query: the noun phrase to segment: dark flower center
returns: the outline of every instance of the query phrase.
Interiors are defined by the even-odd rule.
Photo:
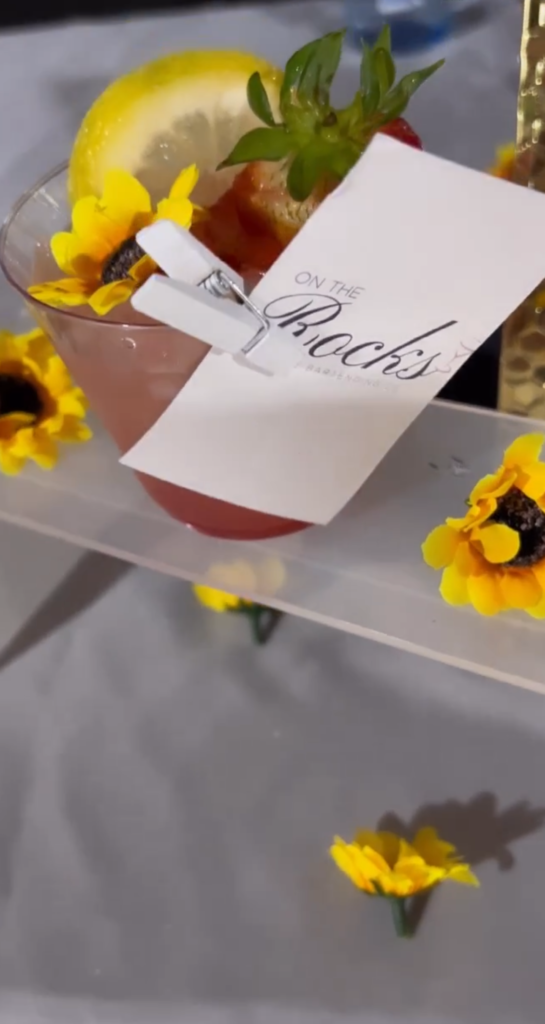
[[[0,416],[6,415],[16,412],[29,414],[37,417],[42,409],[42,402],[36,387],[27,379],[10,374],[0,373]]]
[[[520,548],[515,558],[504,564],[510,567],[519,568],[530,567],[545,559],[545,514],[536,503],[517,488],[513,488],[505,495],[499,498],[496,512],[490,517],[489,521],[505,525],[518,532],[520,539]]]
[[[101,277],[103,284],[108,284],[127,278],[132,267],[146,254],[133,236],[125,240],[113,254],[108,258],[103,267]]]

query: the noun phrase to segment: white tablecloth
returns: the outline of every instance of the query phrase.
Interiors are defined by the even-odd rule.
[[[543,1017],[543,936],[545,925],[545,702],[541,698],[294,620],[284,620],[268,647],[253,649],[243,620],[204,612],[182,584],[1,525],[0,638],[2,642],[0,700],[0,1020],[209,1024],[299,1024],[349,1020],[373,1024],[541,1024]],[[0,201],[4,211],[21,190],[63,157],[86,106],[114,74],[159,52],[188,46],[241,45],[280,60],[311,35],[341,21],[337,8],[293,3],[256,12],[242,9],[11,33],[0,38]],[[449,44],[449,65],[415,100],[413,119],[431,150],[483,167],[497,144],[513,135],[520,6],[495,0],[489,21]],[[375,824],[386,815],[435,824],[471,858],[483,884],[479,893],[448,886],[432,895],[414,941],[395,940],[385,904],[363,898],[336,872],[326,853],[332,835]],[[5,298],[3,323],[9,323],[16,306]],[[345,90],[351,59],[341,77]]]

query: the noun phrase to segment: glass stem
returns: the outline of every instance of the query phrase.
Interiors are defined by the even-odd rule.
[[[391,897],[390,902],[396,935],[401,938],[410,937],[410,930],[407,918],[406,907],[406,899],[398,897]]]

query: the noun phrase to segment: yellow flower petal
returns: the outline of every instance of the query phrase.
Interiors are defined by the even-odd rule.
[[[186,230],[191,226],[193,214],[193,204],[187,199],[165,199],[158,202],[156,220],[166,219],[174,222]]]
[[[73,389],[72,382],[67,368],[59,356],[53,355],[47,361],[46,371],[43,375],[43,382],[48,391],[55,397],[60,396]]]
[[[469,601],[467,578],[462,575],[455,564],[444,569],[439,590],[442,597],[447,603],[456,606],[466,605]]]
[[[19,348],[18,341],[13,333],[9,331],[0,330],[0,365],[5,361],[10,361],[18,358],[20,352],[26,351],[26,346],[23,342]]]
[[[30,414],[14,412],[0,416],[0,442],[11,441],[17,431],[35,422],[35,417]]]
[[[446,868],[451,860],[456,854],[456,848],[451,844],[440,839],[435,828],[431,827],[424,827],[419,830],[413,840],[413,846],[426,863],[438,867]]]
[[[382,855],[370,846],[366,846],[361,849],[361,863],[364,864],[371,878],[379,874],[388,874],[390,867]]]
[[[375,894],[375,888],[371,882],[361,870],[360,861],[360,851],[352,844],[347,844],[339,837],[335,837],[334,843],[330,849],[330,854],[337,866],[358,888],[371,894]]]
[[[503,465],[497,472],[486,476],[478,482],[471,492],[469,499],[472,505],[476,505],[481,500],[492,497],[498,497],[506,494],[516,479],[516,472],[506,472]]]
[[[58,410],[62,417],[69,417],[82,418],[85,414],[87,410],[87,403],[83,396],[78,395],[78,390],[74,389],[60,397],[58,401]]]
[[[37,329],[25,335],[18,336],[18,340],[23,343],[26,350],[30,358],[41,365],[44,365],[47,361],[55,356],[55,351],[49,338],[42,329]]]
[[[411,895],[414,891],[414,883],[411,878],[400,873],[392,872],[380,874],[374,882],[377,891],[388,896],[405,897]]]
[[[23,457],[18,457],[12,454],[12,453],[4,444],[0,443],[0,470],[6,475],[14,476],[18,474],[24,467],[26,459]]]
[[[499,585],[499,579],[496,578],[496,574],[491,573],[478,576],[472,576],[467,579],[467,591],[470,602],[478,613],[487,616],[493,616],[506,607],[506,603]]]
[[[58,266],[65,274],[70,275],[74,273],[72,262],[73,244],[73,235],[69,232],[58,232],[52,236],[50,244],[52,254]]]
[[[115,251],[128,236],[129,224],[116,222],[110,215],[105,213],[104,208],[96,197],[88,196],[77,201],[72,212],[72,224],[73,232],[77,236],[74,242],[73,259],[77,252],[81,252],[91,257],[98,262],[102,262]]]
[[[95,313],[101,316],[105,315],[117,306],[127,301],[132,295],[136,289],[136,282],[129,279],[124,279],[104,285],[92,293],[88,300],[89,304]]]
[[[199,172],[196,163],[181,171],[173,184],[168,197],[173,200],[187,199],[197,184],[199,177]]]
[[[538,462],[533,465],[524,467],[523,479],[519,483],[520,488],[526,496],[535,501],[539,501],[545,494],[545,464]]]
[[[150,213],[152,208],[149,193],[143,185],[127,171],[119,169],[113,169],[106,172],[104,180],[104,187],[101,206],[110,218],[125,229],[132,229],[138,214]]]
[[[129,277],[136,282],[139,286],[149,279],[150,276],[158,270],[157,265],[149,255],[145,254],[131,268],[129,272]]]
[[[25,466],[27,460],[18,458],[6,449],[0,443],[0,470],[7,476],[16,476]]]
[[[540,601],[535,605],[524,610],[531,616],[536,619],[540,620],[545,619],[545,591]]]
[[[504,466],[508,469],[515,469],[538,460],[545,440],[545,434],[539,433],[531,433],[519,437],[511,444],[505,452],[503,462]]]
[[[238,608],[243,603],[238,596],[204,585],[194,585],[193,590],[195,595],[201,604],[215,611],[220,612]]]
[[[422,545],[422,552],[424,560],[430,567],[437,570],[445,567],[451,564],[454,559],[460,540],[459,532],[447,525],[441,525],[432,530]]]
[[[398,881],[398,891],[399,895],[404,895],[403,888],[407,895],[415,894],[431,887],[439,883],[445,877],[446,873],[444,869],[437,867],[426,865],[421,858],[408,858],[407,860],[401,861],[396,866],[396,876],[405,880],[400,886]]]
[[[534,574],[531,570],[522,570],[518,572],[507,571],[501,581],[501,590],[507,606],[516,609],[528,609],[537,605],[543,597],[543,590]]]
[[[485,521],[493,515],[497,508],[497,498],[483,498],[475,505],[471,507],[463,518],[457,518],[447,517],[446,524],[452,528],[462,532],[468,532]]]
[[[532,567],[532,571],[542,588],[545,592],[545,560],[543,560],[538,563]]]
[[[56,439],[65,443],[81,443],[90,440],[93,436],[91,428],[84,422],[74,417],[62,417],[63,423],[59,426],[55,432]]]
[[[448,879],[460,884],[465,884],[477,888],[481,887],[479,881],[467,864],[456,864],[449,869],[447,876]]]
[[[67,278],[51,282],[46,282],[30,286],[28,290],[29,295],[41,302],[53,307],[76,306],[87,303],[94,286],[90,286],[88,282],[75,278]]]
[[[398,857],[400,842],[399,837],[392,833],[384,831],[376,833],[365,830],[360,830],[355,837],[355,841],[361,848],[368,847],[376,851],[390,867],[393,867]]]
[[[480,529],[472,531],[472,540],[478,540],[482,548],[485,559],[492,564],[504,564],[515,558],[520,549],[520,536],[518,532],[503,524],[492,523],[483,525]]]
[[[14,436],[10,446],[11,454],[20,459],[25,459],[32,455],[35,449],[35,439],[34,441],[35,429],[31,426],[26,426],[19,429]]]
[[[454,563],[457,569],[462,576],[467,577],[471,575],[479,575],[486,570],[486,563],[481,555],[470,541],[465,540],[460,543],[456,552]]]
[[[33,450],[30,456],[39,467],[45,470],[50,470],[57,464],[58,458],[58,449],[55,441],[42,431],[35,431]]]

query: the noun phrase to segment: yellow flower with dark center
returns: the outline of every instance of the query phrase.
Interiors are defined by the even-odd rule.
[[[515,144],[511,143],[498,148],[496,152],[496,159],[494,164],[489,169],[489,173],[494,176],[510,181],[512,181],[514,176],[516,152]]]
[[[399,936],[410,935],[406,911],[406,900],[416,896],[435,887],[446,880],[476,887],[480,886],[477,878],[458,854],[454,846],[440,839],[435,829],[428,827],[420,829],[410,843],[393,833],[364,831],[358,832],[351,844],[336,836],[330,851],[331,855],[337,866],[353,883],[357,888],[371,896],[385,897],[390,901],[396,930]]]
[[[88,440],[92,435],[90,428],[83,421],[87,407],[83,392],[73,384],[66,368],[47,336],[41,329],[35,329],[26,334],[15,335],[7,331],[0,331],[0,471],[10,475],[18,474],[27,461],[31,460],[44,469],[52,469],[58,461],[58,442],[80,442]]]
[[[27,290],[31,296],[50,306],[67,307],[87,304],[99,315],[105,315],[118,305],[127,301],[132,295],[157,269],[153,260],[145,254],[135,240],[136,233],[156,220],[169,219],[187,229],[191,226],[195,208],[189,197],[198,179],[198,170],[194,165],[182,171],[174,183],[168,198],[161,200],[154,211],[149,193],[139,181],[126,171],[114,170],[106,172],[103,197],[87,196],[75,202],[72,213],[72,230],[54,234],[51,239],[51,251],[58,266],[68,277],[33,285]]]
[[[440,591],[444,600],[453,605],[471,604],[478,613],[490,616],[507,609],[522,609],[535,618],[545,618],[545,464],[539,461],[545,435],[536,433],[521,436],[506,450],[502,464],[496,472],[483,478],[474,488],[468,501],[469,509],[463,518],[448,518],[444,524],[433,529],[422,546],[424,561],[435,570],[443,570]]]

